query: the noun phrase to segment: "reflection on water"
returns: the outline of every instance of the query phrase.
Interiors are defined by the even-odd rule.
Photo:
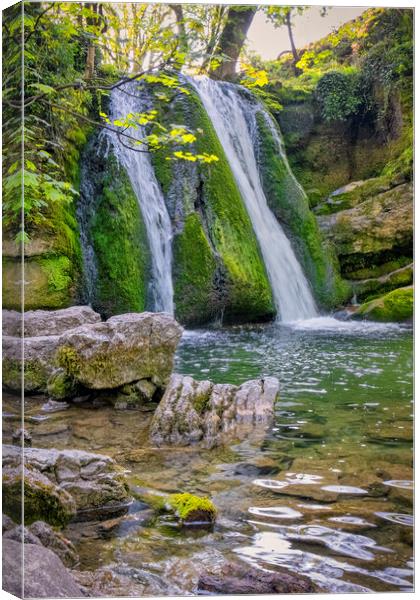
[[[277,406],[275,423],[263,441],[250,439],[228,448],[205,451],[189,448],[150,448],[147,442],[150,413],[77,405],[55,412],[46,412],[44,398],[27,399],[27,427],[32,431],[34,447],[77,447],[110,455],[129,470],[129,479],[134,491],[138,485],[163,492],[187,491],[211,495],[220,512],[215,531],[180,530],[164,519],[156,519],[143,503],[135,503],[127,516],[115,521],[68,526],[67,533],[77,544],[84,570],[107,565],[126,579],[120,595],[144,595],[193,593],[199,573],[233,557],[267,569],[286,567],[311,577],[321,590],[333,592],[404,591],[412,589],[412,355],[411,332],[400,327],[361,323],[343,323],[323,318],[286,326],[257,326],[208,331],[185,332],[177,357],[177,371],[197,378],[236,383],[266,375],[278,376],[282,392]],[[9,441],[14,425],[14,399],[6,398],[5,442]]]

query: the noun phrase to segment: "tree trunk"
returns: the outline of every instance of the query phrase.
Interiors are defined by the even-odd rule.
[[[87,49],[86,63],[84,76],[86,80],[92,79],[94,75],[95,65],[95,46],[91,37]],[[89,26],[93,26],[98,23],[96,17],[98,10],[98,4],[96,3],[90,4],[85,2],[85,7],[91,10],[93,17],[86,17],[86,24]]]
[[[293,56],[293,67],[296,75],[298,75],[302,72],[297,68],[296,65],[300,58],[295,45],[293,35],[293,30],[291,20],[290,12],[288,12],[286,16],[286,24],[288,32],[291,48]]]
[[[175,14],[178,30],[178,50],[185,55],[182,60],[179,60],[176,65],[176,68],[180,69],[185,62],[185,58],[187,54],[189,49],[188,44],[188,40],[185,28],[182,5],[178,4],[171,4],[169,5]]]
[[[222,32],[216,53],[223,55],[222,62],[214,71],[210,72],[210,76],[215,79],[231,79],[235,76],[237,62],[246,38],[247,33],[258,7],[252,7],[245,9],[231,6],[228,12],[226,24]]]

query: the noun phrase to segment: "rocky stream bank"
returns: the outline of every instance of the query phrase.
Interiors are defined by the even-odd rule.
[[[153,411],[145,442],[138,452],[147,452],[150,447],[189,446],[213,448],[244,439],[250,433],[262,435],[271,423],[279,386],[278,380],[272,377],[247,382],[239,386],[201,381],[173,373],[174,355],[183,330],[168,314],[132,313],[110,318],[105,322],[89,307],[80,306],[56,311],[28,311],[22,320],[18,312],[5,311],[3,318],[4,337],[3,376],[6,389],[12,394],[19,392],[22,368],[26,395],[42,394],[47,402],[43,406],[48,413],[59,412],[72,405],[113,408],[117,411],[135,408],[133,419]],[[126,469],[108,456],[74,448],[59,449],[38,447],[27,427],[31,419],[25,414],[25,421],[14,431],[9,444],[3,445],[3,498],[4,582],[7,590],[15,594],[36,597],[67,597],[97,595],[117,595],[122,580],[106,570],[92,571],[84,569],[74,546],[60,531],[69,524],[84,521],[88,529],[92,522],[109,533],[135,503],[145,505],[149,515],[165,515],[179,527],[211,528],[218,517],[217,508],[208,497],[191,494],[187,489],[180,489],[175,493],[156,493],[145,487],[129,485]],[[196,582],[196,591],[203,593],[263,593],[287,591],[311,591],[314,585],[304,577],[281,571],[270,575],[252,567],[243,580],[244,567],[238,562],[220,565],[218,572],[203,568]],[[22,566],[25,572],[24,586],[20,575]],[[22,542],[24,546],[24,565],[22,565]],[[22,333],[24,362],[21,353]]]

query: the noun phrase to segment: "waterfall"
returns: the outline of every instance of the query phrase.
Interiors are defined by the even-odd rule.
[[[199,95],[211,120],[225,152],[254,228],[270,281],[278,314],[278,320],[285,322],[311,318],[317,316],[317,309],[308,283],[290,242],[268,205],[260,178],[253,140],[252,131],[256,129],[255,113],[262,108],[258,104],[252,105],[243,98],[240,87],[227,83],[222,83],[204,77],[189,80]],[[279,151],[283,150],[280,144]]]
[[[125,167],[134,191],[137,197],[146,227],[151,256],[151,264],[152,278],[149,289],[150,303],[153,310],[158,312],[162,311],[173,314],[172,256],[171,244],[172,240],[172,228],[170,219],[162,192],[156,179],[150,156],[147,152],[136,151],[141,149],[140,145],[131,149],[128,142],[123,142],[113,133],[105,131],[111,142],[116,156],[120,163]],[[147,99],[140,94],[137,83],[130,83],[121,88],[114,89],[111,94],[110,111],[111,120],[125,117],[129,114],[143,112],[147,107]],[[140,126],[138,129],[130,128],[127,132],[131,136],[141,140],[145,134],[144,129]]]

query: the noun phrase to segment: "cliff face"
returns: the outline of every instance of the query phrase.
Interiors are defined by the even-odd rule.
[[[377,297],[390,290],[411,284],[413,248],[412,132],[413,127],[412,32],[412,10],[370,9],[353,22],[346,24],[335,33],[305,49],[301,56],[302,74],[298,77],[272,85],[272,90],[284,106],[276,115],[284,135],[285,145],[291,167],[305,190],[323,233],[333,246],[338,256],[342,276],[349,281],[358,300],[362,302]]]

